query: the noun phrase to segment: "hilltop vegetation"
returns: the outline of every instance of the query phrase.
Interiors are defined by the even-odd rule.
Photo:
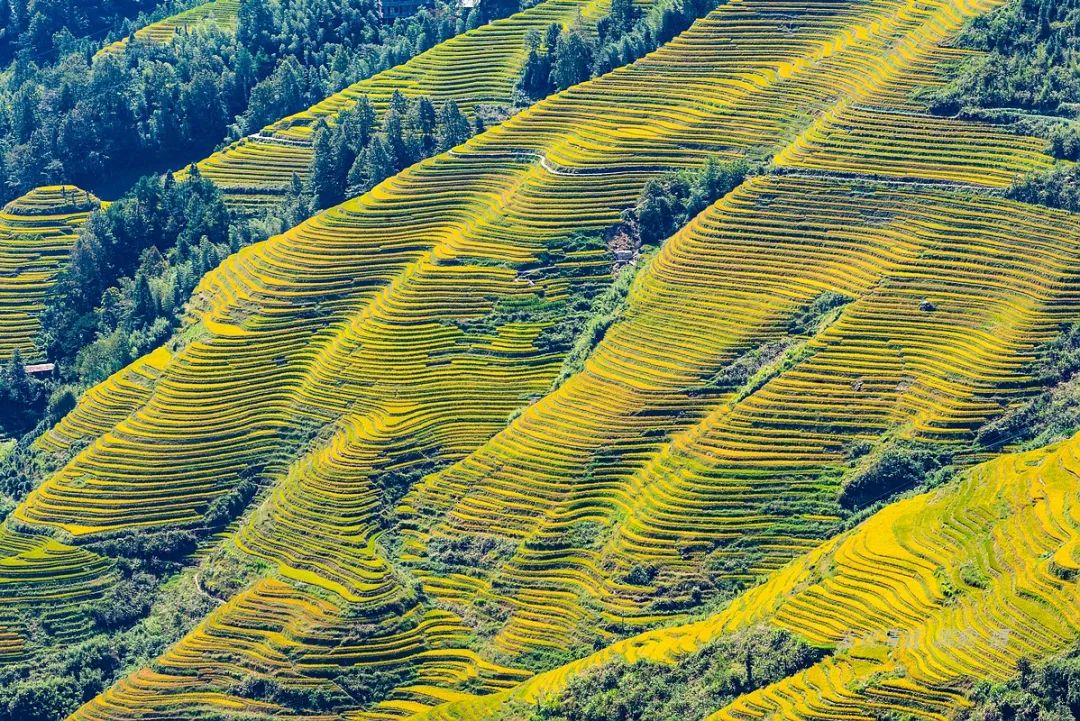
[[[149,13],[164,6],[177,5],[159,0],[87,0],[76,3],[52,3],[29,0],[6,0],[0,3],[0,67],[5,66],[17,54],[22,62],[39,61],[56,53],[75,49],[80,40],[99,41],[110,32],[115,33],[123,28],[126,21],[134,20],[140,13]]]
[[[474,12],[467,18],[459,6],[444,6],[383,26],[371,0],[341,2],[288,0],[266,6],[261,0],[242,0],[235,33],[210,25],[179,35],[169,43],[130,41],[121,52],[92,57],[79,51],[40,66],[32,62],[22,63],[0,83],[0,203],[42,185],[67,181],[94,190],[104,179],[134,163],[135,173],[155,172],[186,164],[227,139],[254,132],[267,123],[294,112],[354,82],[392,66],[462,31],[467,22],[478,23],[486,18]],[[120,194],[125,188],[108,187],[110,192]]]

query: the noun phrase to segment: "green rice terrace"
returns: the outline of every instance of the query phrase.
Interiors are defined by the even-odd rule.
[[[12,64],[0,112],[0,180],[9,176],[0,227],[0,721],[760,721],[1063,721],[1080,718],[1080,36],[1077,0],[573,0],[408,7],[379,3],[219,1],[174,7],[108,8],[114,43],[56,37],[32,69]],[[83,113],[71,111],[57,127],[33,116],[50,74],[139,66],[136,75],[110,74],[130,99],[154,76],[181,109],[197,78],[168,80],[166,48],[197,46],[203,36],[233,48],[218,57],[223,88],[248,76],[247,95],[204,158],[193,152],[105,202],[83,189],[61,149]],[[36,45],[25,7],[0,5],[1,46],[24,58]],[[34,190],[20,185],[47,135],[54,153]],[[132,111],[132,132],[155,136]],[[100,174],[120,161],[101,154]]]

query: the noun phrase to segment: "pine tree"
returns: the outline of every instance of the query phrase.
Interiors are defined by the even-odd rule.
[[[399,90],[395,90],[392,94],[389,103],[388,111],[397,113],[401,116],[403,116],[408,112],[409,102],[406,96]]]
[[[344,198],[344,174],[342,170],[341,148],[339,143],[335,141],[335,133],[321,121],[315,133],[313,156],[310,169],[310,184],[316,207],[320,209],[331,207],[340,203]]]
[[[439,117],[438,150],[444,152],[466,141],[471,135],[467,118],[463,115],[455,101],[451,99],[444,104]]]
[[[359,98],[354,110],[355,122],[355,126],[359,134],[357,142],[357,153],[362,148],[368,145],[377,123],[377,114],[373,105],[368,97],[365,95]]]
[[[377,135],[372,140],[365,152],[364,156],[362,190],[366,192],[396,172],[395,161],[390,143],[381,136]]]
[[[10,398],[17,403],[24,402],[30,397],[30,381],[25,369],[25,363],[20,349],[16,348],[5,369],[3,382]]]
[[[428,157],[434,153],[436,146],[437,112],[429,97],[420,97],[416,101],[410,111],[408,121],[409,131],[417,136],[418,153],[416,159]]]
[[[135,279],[130,327],[134,329],[150,325],[158,315],[158,305],[151,289],[146,275],[138,272]]]
[[[237,37],[241,45],[256,54],[269,52],[275,22],[270,4],[262,0],[241,0],[237,18]]]
[[[559,90],[563,90],[590,78],[593,64],[593,49],[590,41],[580,31],[575,29],[559,38],[555,51],[551,74],[552,82]]]
[[[516,87],[516,91],[530,101],[534,101],[545,97],[551,93],[553,89],[551,78],[552,74],[552,59],[550,54],[539,50],[531,50],[528,55],[520,78]]]
[[[386,114],[383,124],[383,136],[390,150],[390,155],[395,172],[406,167],[414,162],[412,155],[412,150],[406,142],[402,114],[395,109],[392,104],[391,108]]]
[[[631,0],[612,0],[608,17],[611,19],[611,25],[614,37],[617,38],[630,31],[632,28],[635,17],[635,9]]]

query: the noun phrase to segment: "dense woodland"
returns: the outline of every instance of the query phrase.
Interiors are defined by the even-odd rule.
[[[78,46],[95,47],[108,37],[115,37],[140,16],[144,24],[150,15],[156,17],[183,7],[180,3],[161,0],[84,0],[74,3],[51,0],[0,0],[0,67],[18,55],[22,63],[31,60],[41,61]]]
[[[977,18],[967,26],[958,40],[958,44],[987,52],[964,62],[948,87],[934,95],[932,108],[939,113],[950,113],[983,111],[1020,111],[1069,119],[1074,116],[1080,96],[1080,50],[1075,43],[1080,15],[1080,3],[1075,0],[1023,0],[1012,3],[997,11]],[[1062,123],[1059,128],[1072,127]]]
[[[482,11],[442,5],[386,26],[379,21],[374,0],[286,0],[270,5],[257,0],[243,0],[235,35],[211,26],[179,35],[171,44],[131,41],[125,53],[94,58],[88,48],[65,54],[52,62],[37,63],[31,58],[20,59],[0,81],[0,203],[45,183],[70,182],[107,196],[121,190],[105,183],[123,169],[143,173],[175,168],[204,155],[223,142],[258,130],[268,123],[299,110],[353,82],[400,63],[465,29],[487,20]]]

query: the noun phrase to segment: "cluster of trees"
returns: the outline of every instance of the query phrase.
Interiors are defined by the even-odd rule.
[[[344,709],[366,708],[383,699],[394,689],[415,681],[415,674],[411,669],[402,667],[369,667],[338,675],[334,680],[336,690],[332,691],[327,686],[287,685],[267,676],[247,676],[227,689],[228,693],[239,697],[282,706],[294,712],[327,712]],[[271,721],[277,717],[270,715],[251,715],[246,712],[240,714],[226,714],[207,717],[206,721]]]
[[[59,644],[51,654],[37,653],[27,660],[0,666],[0,721],[54,721],[64,718],[102,692],[130,668],[148,663],[159,655],[212,609],[212,603],[197,590],[190,579],[184,579],[162,591],[161,582],[166,575],[175,573],[180,561],[196,549],[195,536],[189,531],[172,530],[164,532],[136,531],[104,539],[94,549],[117,556],[118,577],[99,599],[88,605],[86,615],[95,632],[86,640],[76,644]],[[32,643],[47,640],[52,631],[47,623],[39,622],[30,625]]]
[[[951,84],[930,96],[931,110],[940,114],[966,114],[1005,121],[1022,120],[1022,129],[1048,137],[1049,149],[1055,156],[1075,160],[1080,158],[1080,136],[1074,123],[1080,97],[1080,49],[1074,41],[1080,31],[1080,0],[1017,0],[994,12],[974,19],[965,29],[960,39],[961,44],[988,52],[964,63]]]
[[[844,482],[841,488],[839,498],[841,506],[850,510],[863,510],[902,492],[930,482],[933,473],[946,472],[952,459],[950,451],[937,444],[918,440],[896,439],[858,465],[855,470]]]
[[[48,389],[45,383],[28,375],[24,368],[24,361],[20,351],[16,350],[0,374],[0,434],[9,438],[13,437],[17,438],[33,429],[44,412],[48,398]]]
[[[122,650],[111,646],[108,638],[100,637],[67,649],[55,660],[41,668],[30,669],[24,665],[11,665],[0,667],[0,721],[53,721],[64,718],[76,708],[107,688],[109,682],[119,671]]]
[[[516,100],[519,105],[527,105],[548,95],[630,63],[657,48],[685,30],[697,19],[716,7],[718,0],[664,0],[653,5],[647,13],[643,13],[629,0],[613,0],[609,14],[597,23],[595,40],[578,25],[563,30],[557,23],[549,26],[544,34],[529,32],[524,40],[529,54],[516,87]]]
[[[323,121],[314,136],[314,153],[311,170],[311,190],[316,208],[327,208],[342,202],[345,198],[365,192],[386,178],[422,159],[454,147],[471,137],[474,129],[453,99],[438,108],[428,96],[409,100],[399,91],[395,91],[380,125],[373,106],[366,96],[360,98],[356,106],[342,113],[332,128]]]
[[[1012,184],[1006,192],[1006,196],[1015,200],[1080,213],[1080,166],[1073,165],[1056,167],[1051,170],[1022,177]]]
[[[0,77],[0,203],[46,183],[69,182],[96,189],[107,169],[113,173],[121,166],[148,172],[206,152],[220,142],[251,133],[358,80],[408,59],[487,17],[474,8],[465,18],[460,7],[441,6],[383,26],[378,17],[376,0],[282,0],[276,3],[243,0],[235,35],[212,26],[179,35],[171,44],[131,41],[123,54],[93,58],[89,50],[71,53],[40,67],[30,60],[16,63],[9,74]]]
[[[122,28],[126,21],[166,5],[162,0],[84,0],[77,2],[30,0],[0,0],[0,66],[17,56],[23,61],[51,56],[61,47],[73,47],[81,39],[96,39]]]
[[[43,317],[43,343],[47,357],[57,363],[66,379],[87,384],[97,382],[164,341],[175,325],[183,305],[202,276],[247,241],[243,234],[230,227],[231,217],[219,190],[193,166],[190,177],[179,183],[170,176],[141,179],[128,196],[91,215],[74,246],[71,259],[48,296]]]
[[[1005,683],[980,682],[971,694],[974,704],[959,712],[958,721],[1074,721],[1080,717],[1080,648],[1073,648],[1068,652],[1037,667],[1024,658],[1017,663],[1017,676]]]
[[[495,13],[516,10],[516,5],[487,4],[466,11],[457,2],[449,5],[440,2],[433,9],[424,8],[412,17],[400,18],[390,25],[383,25],[374,14],[375,0],[349,0],[347,4],[328,0],[287,0],[278,7],[260,0],[245,0],[240,13],[237,42],[257,55],[280,56],[287,47],[304,68],[319,68],[318,73],[304,86],[295,69],[279,68],[253,91],[247,112],[239,119],[233,136],[248,134],[354,82],[400,64],[461,32],[478,27],[496,17]],[[289,2],[306,8],[321,2],[321,11],[289,11]],[[298,102],[289,102],[290,94],[307,96]],[[352,42],[337,42],[336,37],[352,37]],[[357,7],[350,13],[347,6],[351,3]]]
[[[644,245],[656,245],[671,235],[714,202],[738,186],[752,170],[750,163],[742,159],[723,162],[711,156],[701,168],[676,171],[656,180],[651,180],[647,182],[635,206],[623,213],[623,223],[626,229]]]
[[[755,628],[735,634],[724,635],[692,653],[680,656],[674,664],[645,661],[629,663],[618,659],[574,675],[560,693],[531,707],[524,704],[508,710],[506,719],[524,721],[700,721],[739,696],[787,677],[816,663],[824,653],[785,630]]]

